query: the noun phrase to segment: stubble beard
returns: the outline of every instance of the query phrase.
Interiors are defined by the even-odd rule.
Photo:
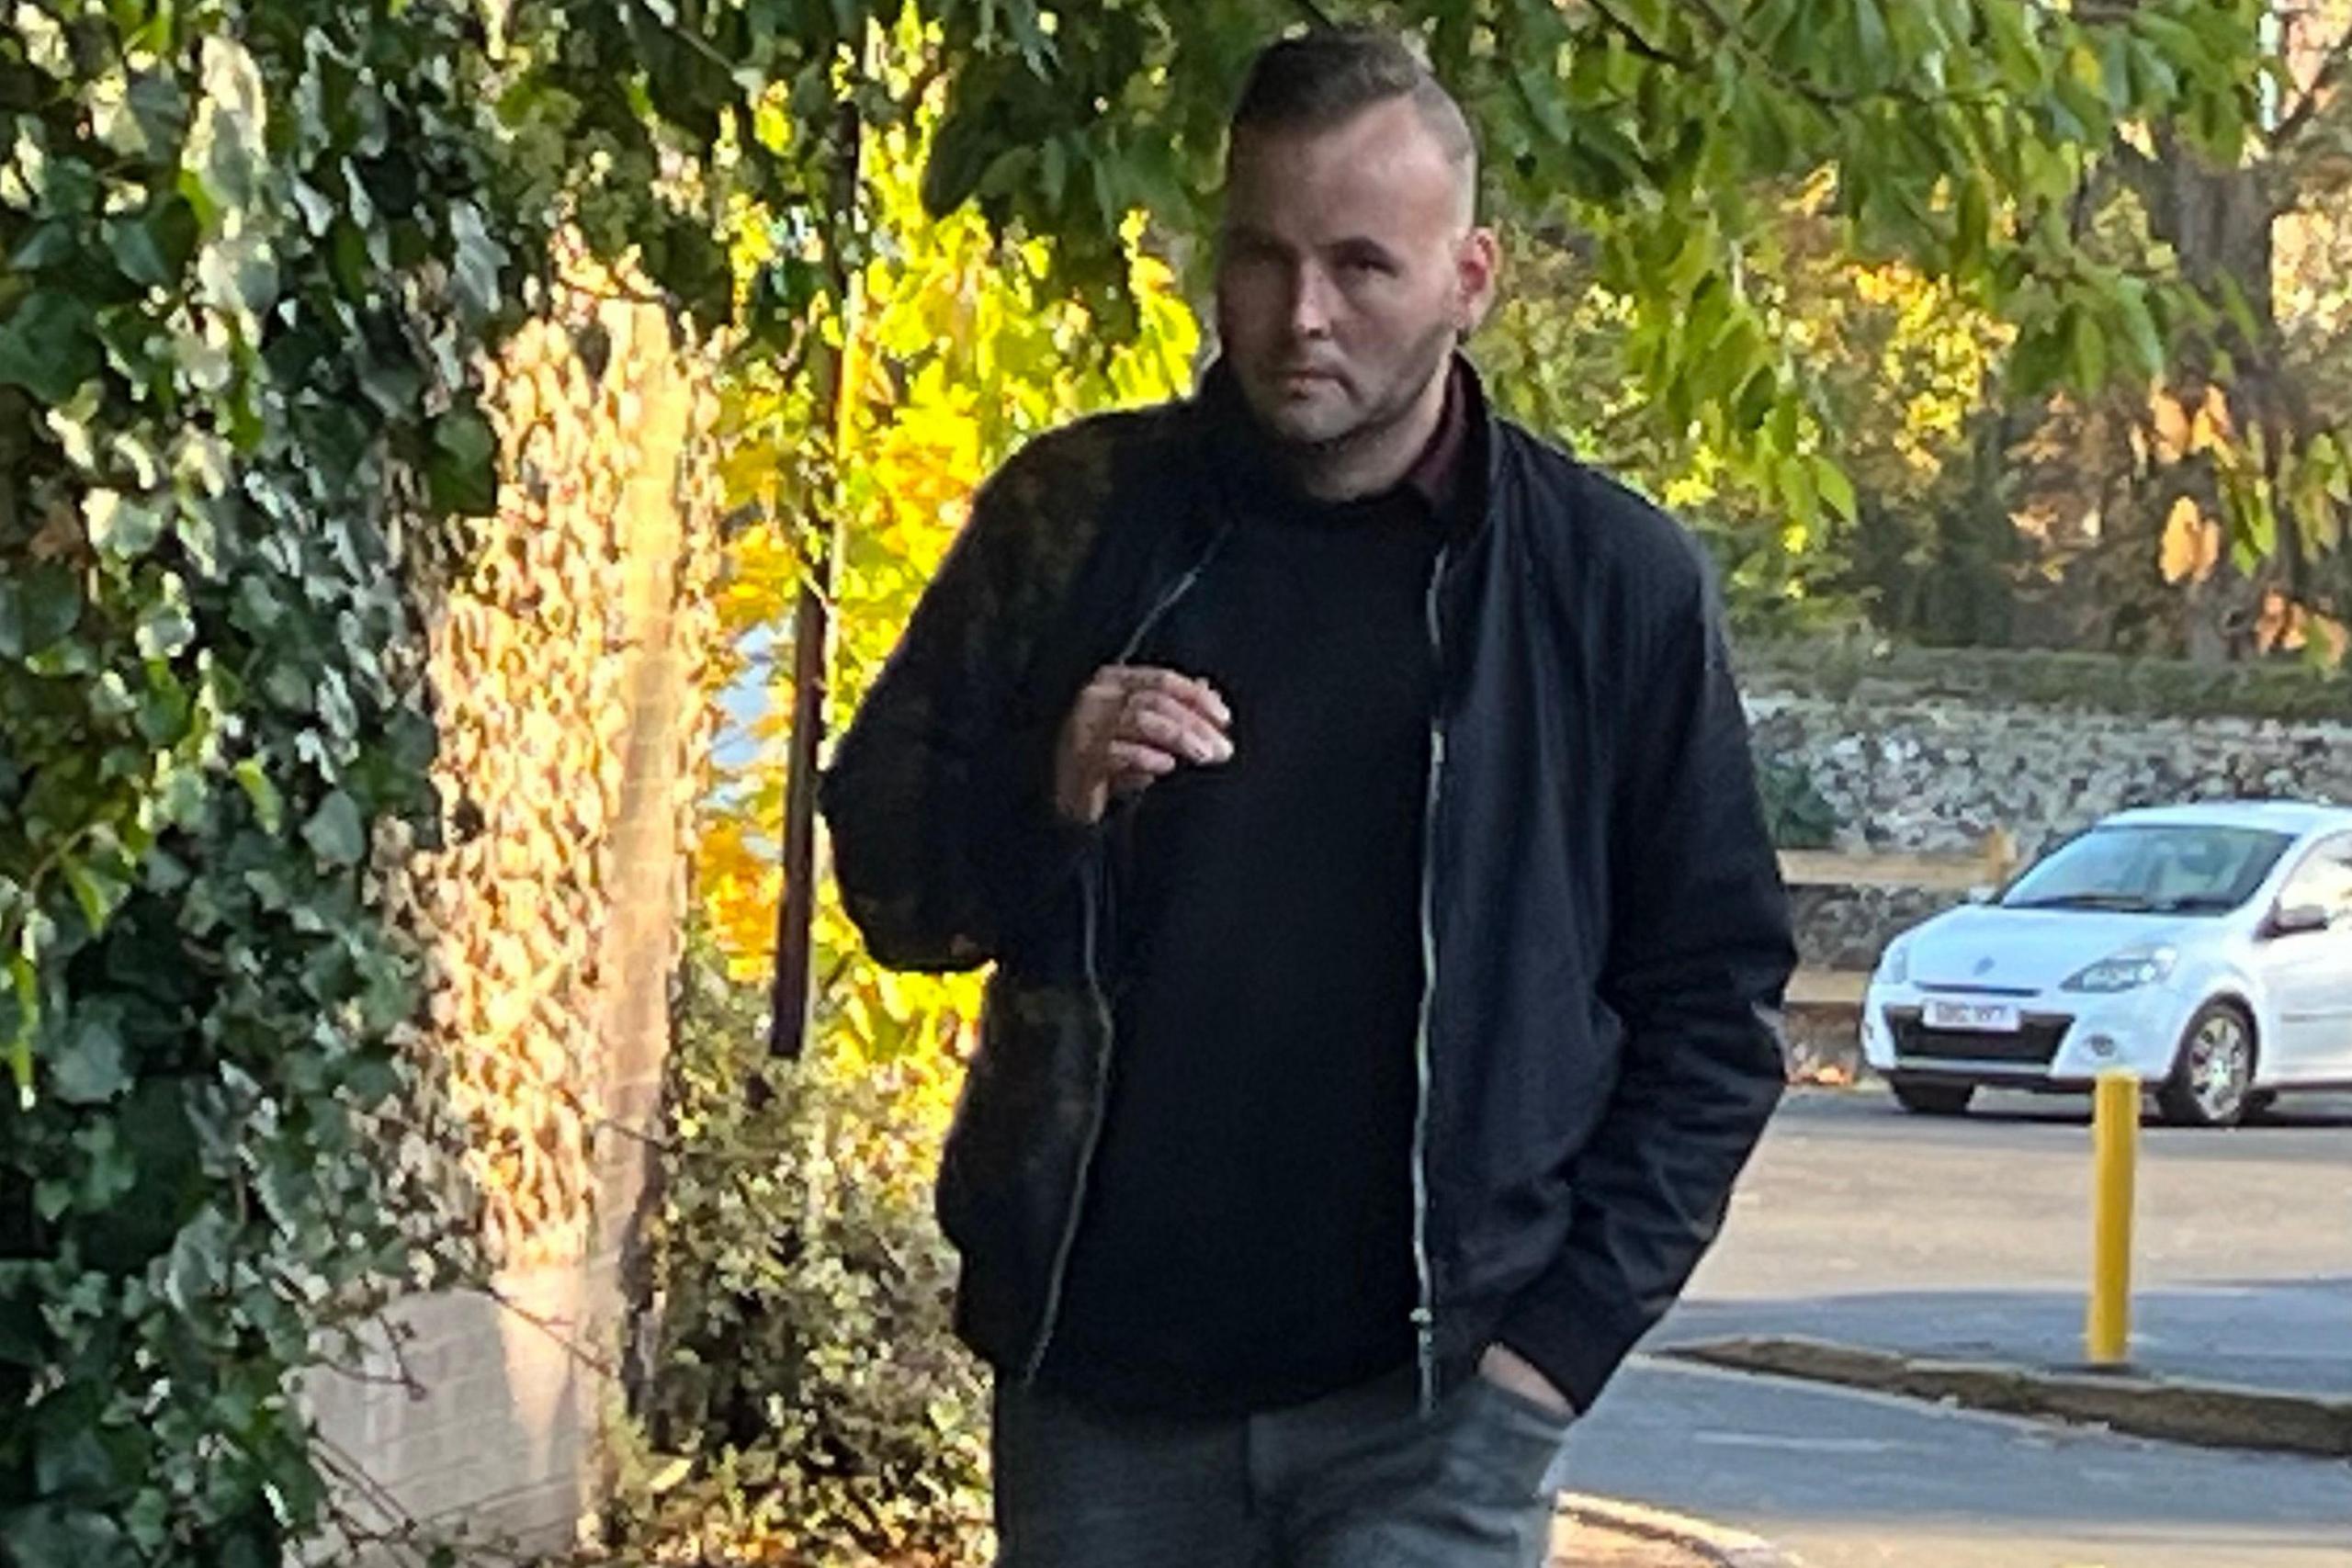
[[[1301,436],[1285,430],[1278,418],[1261,416],[1261,422],[1275,443],[1304,467],[1329,468],[1380,445],[1413,417],[1432,379],[1446,372],[1460,333],[1451,322],[1441,322],[1431,327],[1414,346],[1398,373],[1363,414],[1345,428],[1322,436]]]

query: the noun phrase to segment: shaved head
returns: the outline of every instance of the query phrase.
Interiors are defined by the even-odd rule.
[[[1220,350],[1261,428],[1285,453],[1308,492],[1332,500],[1374,492],[1395,483],[1434,431],[1444,406],[1453,354],[1492,301],[1499,253],[1492,231],[1476,226],[1476,147],[1463,111],[1400,39],[1367,30],[1324,30],[1274,43],[1257,59],[1235,114],[1218,251],[1217,318]]]
[[[1316,28],[1268,46],[1253,63],[1232,118],[1229,162],[1246,155],[1249,144],[1267,134],[1318,133],[1334,130],[1378,105],[1407,101],[1437,150],[1456,173],[1464,224],[1476,217],[1478,154],[1475,134],[1462,107],[1401,37],[1368,27]]]

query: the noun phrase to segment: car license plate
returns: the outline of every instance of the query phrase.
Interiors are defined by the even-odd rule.
[[[1992,1033],[2016,1033],[2022,1028],[2021,1011],[2017,1004],[1945,999],[1930,999],[1926,1003],[1925,1022],[1929,1028],[1945,1031]]]

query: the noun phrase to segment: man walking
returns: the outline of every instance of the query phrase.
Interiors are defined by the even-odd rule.
[[[1660,512],[1492,413],[1459,344],[1492,302],[1498,243],[1475,219],[1476,146],[1462,111],[1400,40],[1347,29],[1276,43],[1255,64],[1234,119],[1216,282],[1220,358],[1192,401],[1091,421],[1036,441],[996,475],[840,750],[823,795],[846,903],[882,963],[943,971],[993,963],[983,1033],[940,1171],[939,1214],[964,1261],[958,1329],[997,1371],[996,1505],[1007,1568],[1521,1567],[1540,1561],[1562,1439],[1708,1246],[1782,1081],[1774,1020],[1793,953],[1709,578],[1690,540]]]

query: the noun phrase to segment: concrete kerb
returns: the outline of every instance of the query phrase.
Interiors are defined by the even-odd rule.
[[[2105,1427],[2119,1433],[2199,1446],[2235,1448],[2333,1458],[2352,1458],[2352,1401],[2137,1374],[1926,1358],[1791,1337],[1761,1337],[1679,1345],[1657,1353],[1729,1370],[1770,1374],[1952,1404],[1973,1409]]]
[[[1623,1500],[1565,1493],[1557,1499],[1555,1515],[1583,1528],[1606,1534],[1656,1544],[1706,1568],[1803,1568],[1798,1560],[1761,1538],[1707,1521]],[[1559,1568],[1576,1568],[1572,1560],[1565,1560]]]

